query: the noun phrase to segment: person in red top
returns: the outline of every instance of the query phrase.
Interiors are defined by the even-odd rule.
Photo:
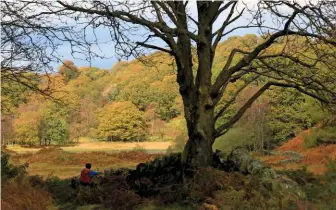
[[[85,168],[81,171],[80,180],[80,184],[84,186],[91,186],[91,178],[95,175],[99,174],[100,173],[90,170],[91,169],[91,165],[90,163],[86,163]]]

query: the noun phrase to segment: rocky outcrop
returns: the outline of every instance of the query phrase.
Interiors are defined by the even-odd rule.
[[[299,198],[305,198],[304,192],[302,191],[297,183],[286,177],[278,174],[271,168],[266,165],[260,161],[251,157],[247,151],[241,148],[235,148],[227,158],[227,165],[231,166],[231,170],[236,170],[242,173],[247,175],[251,175],[256,187],[262,188],[269,191],[275,192],[281,195],[290,194]]]
[[[149,162],[139,164],[134,171],[126,169],[109,172],[115,175],[127,175],[126,179],[129,186],[141,196],[150,196],[159,194],[163,189],[166,191],[183,191],[183,174],[182,172],[181,153],[177,153],[167,156],[161,157]],[[236,148],[225,158],[226,155],[218,151],[215,152],[213,157],[214,161],[213,167],[219,170],[230,172],[235,171],[250,176],[252,181],[256,188],[281,194],[291,194],[299,198],[305,198],[304,194],[296,183],[288,178],[280,175],[260,161],[252,157],[249,152],[242,148]]]

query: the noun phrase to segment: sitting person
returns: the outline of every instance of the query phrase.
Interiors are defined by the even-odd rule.
[[[91,180],[93,176],[99,174],[99,172],[96,172],[89,169],[91,169],[91,165],[92,164],[88,163],[84,166],[86,167],[81,171],[80,180],[80,184],[83,186],[92,186]]]

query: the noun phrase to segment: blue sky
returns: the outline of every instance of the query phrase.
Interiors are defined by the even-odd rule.
[[[92,58],[91,63],[91,66],[107,69],[111,69],[112,67],[118,60],[117,56],[116,56],[113,42],[110,41],[111,38],[108,29],[100,28],[96,28],[95,32],[99,42],[109,42],[107,43],[99,45],[99,51],[97,47],[93,49],[101,55],[108,57],[103,59],[97,58]],[[59,59],[64,60],[70,60],[74,61],[75,65],[79,67],[80,66],[89,66],[90,63],[84,59],[79,59],[84,56],[79,56],[74,57],[71,55],[71,51],[69,46],[65,44],[59,48],[58,53],[60,55]],[[243,29],[235,31],[228,36],[223,39],[222,42],[229,37],[239,35],[241,36],[245,34],[258,34],[258,30],[254,28],[255,29]],[[249,18],[247,13],[247,16],[244,16],[233,23],[232,27],[235,27],[239,25],[245,25],[249,22],[248,20]],[[222,23],[226,17],[227,13],[223,13],[217,20],[214,24],[214,30],[220,27]],[[196,4],[192,4],[190,8],[191,13],[195,19],[196,17],[197,19]],[[139,37],[134,37],[134,39],[140,39],[145,31],[138,30]],[[56,71],[61,64],[54,62],[52,65]],[[91,30],[89,30],[88,37],[89,39],[93,38],[93,34]],[[163,42],[158,40],[153,42],[155,45]],[[270,20],[266,18],[266,22],[272,24]],[[251,2],[257,2],[254,0],[248,0]],[[241,9],[243,5],[240,5]]]
[[[111,69],[114,64],[118,61],[118,58],[116,57],[113,43],[108,43],[110,44],[104,44],[100,45],[101,50],[103,51],[102,53],[108,57],[110,58],[101,59],[99,58],[92,58],[91,63],[91,67],[92,66],[104,69]],[[89,66],[91,62],[89,62],[82,58],[78,58],[78,56],[75,57],[75,58],[71,55],[70,50],[68,46],[62,46],[59,50],[59,54],[61,55],[60,59],[63,60],[70,60],[74,61],[75,65],[79,67],[82,66]],[[242,30],[231,34],[231,36],[240,35],[238,36],[243,36],[244,34],[248,34],[257,33],[257,31],[252,29],[248,29],[250,30]],[[55,70],[62,64],[54,62],[52,65],[53,66]],[[99,32],[99,36],[104,36],[104,32]],[[132,57],[131,59],[128,60],[132,60]],[[226,39],[222,40],[223,41]]]

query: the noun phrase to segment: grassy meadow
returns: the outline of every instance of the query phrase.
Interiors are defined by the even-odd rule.
[[[123,151],[140,150],[144,150],[148,152],[157,153],[164,153],[167,149],[172,144],[170,141],[154,142],[117,142],[95,141],[87,137],[83,137],[79,139],[78,143],[74,145],[57,146],[67,152],[81,153],[82,152],[114,152]],[[41,149],[37,147],[26,147],[16,144],[12,145],[7,145],[6,147],[11,150],[19,154],[30,153],[35,153]]]
[[[91,192],[81,189],[77,192],[70,187],[70,178],[78,175],[86,162],[91,162],[93,165],[92,169],[101,172],[105,169],[134,168],[140,163],[153,160],[164,154],[151,154],[139,149],[126,150],[113,153],[109,152],[95,151],[70,152],[58,147],[52,146],[47,148],[33,149],[14,147],[8,147],[2,150],[11,154],[10,162],[17,167],[28,162],[29,166],[26,170],[29,176],[15,178],[13,183],[7,180],[1,188],[6,192],[23,198],[16,202],[9,196],[3,196],[2,205],[7,209],[24,209],[28,204],[24,202],[35,200],[31,193],[44,202],[38,207],[35,201],[30,204],[37,209],[74,209],[78,210],[99,209],[104,209],[107,202],[114,202],[125,209],[129,208],[125,205],[129,202],[133,205],[132,209],[155,210],[186,210],[197,209],[193,206],[176,203],[165,206],[161,202],[170,199],[171,194],[148,198],[136,196],[133,191],[118,191],[122,184],[122,177],[108,177],[104,172],[102,176],[111,181],[99,187]],[[294,138],[285,145],[272,151],[282,154],[269,156],[262,155],[256,156],[271,166],[297,181],[302,189],[307,193],[308,197],[306,201],[296,201],[291,208],[288,204],[289,200],[281,201],[287,204],[277,205],[276,196],[266,202],[265,198],[259,194],[258,188],[251,188],[252,181],[250,176],[246,176],[236,173],[228,173],[209,168],[203,170],[199,178],[204,185],[196,184],[190,195],[195,196],[206,196],[206,202],[215,202],[218,207],[225,203],[224,209],[238,209],[242,202],[249,209],[262,209],[268,205],[277,207],[287,205],[282,209],[332,209],[335,204],[333,197],[334,183],[335,169],[325,167],[327,162],[327,151],[334,155],[336,147],[332,145],[328,147],[319,147],[320,154],[298,146],[300,138]],[[299,148],[295,151],[299,154],[305,154],[305,158],[295,163],[285,163],[279,166],[278,162],[282,160],[284,152],[292,151],[294,147]],[[93,200],[87,203],[88,196],[99,197],[101,193],[113,193],[110,198],[102,204],[98,204]],[[219,191],[216,186],[222,182],[228,184],[229,188],[221,187]],[[208,209],[214,205],[205,203],[199,209]],[[317,171],[313,168],[320,162],[322,169]],[[226,199],[233,199],[232,204],[228,205]],[[208,195],[199,189],[212,192]],[[208,197],[211,193],[215,193],[213,199]],[[21,154],[9,149],[13,148],[22,153]],[[244,193],[253,197],[245,198]],[[316,155],[320,155],[322,157],[317,160]],[[308,170],[302,169],[304,166],[308,166]],[[309,161],[314,157],[315,162]],[[69,201],[70,197],[76,201]],[[109,189],[109,184],[114,187]],[[78,193],[77,197],[72,193]],[[118,200],[115,196],[121,196]],[[331,158],[336,161],[335,156]],[[237,199],[231,196],[238,196]],[[310,172],[320,172],[313,174]],[[330,204],[326,204],[327,199]],[[263,202],[268,203],[263,206]],[[313,191],[317,193],[310,194]],[[161,196],[169,196],[165,198]]]
[[[25,147],[18,145],[8,145],[6,149],[12,156],[11,161],[16,165],[27,163],[29,164],[28,171],[29,175],[39,175],[43,177],[47,177],[53,175],[62,178],[67,178],[79,175],[80,170],[84,167],[85,163],[89,162],[93,164],[93,170],[102,172],[106,169],[127,167],[125,168],[134,168],[138,163],[147,161],[161,154],[165,153],[171,142],[133,142],[129,143],[117,142],[111,142],[93,141],[88,138],[81,138],[78,144],[71,146],[57,147],[53,146],[40,148],[29,147]]]

